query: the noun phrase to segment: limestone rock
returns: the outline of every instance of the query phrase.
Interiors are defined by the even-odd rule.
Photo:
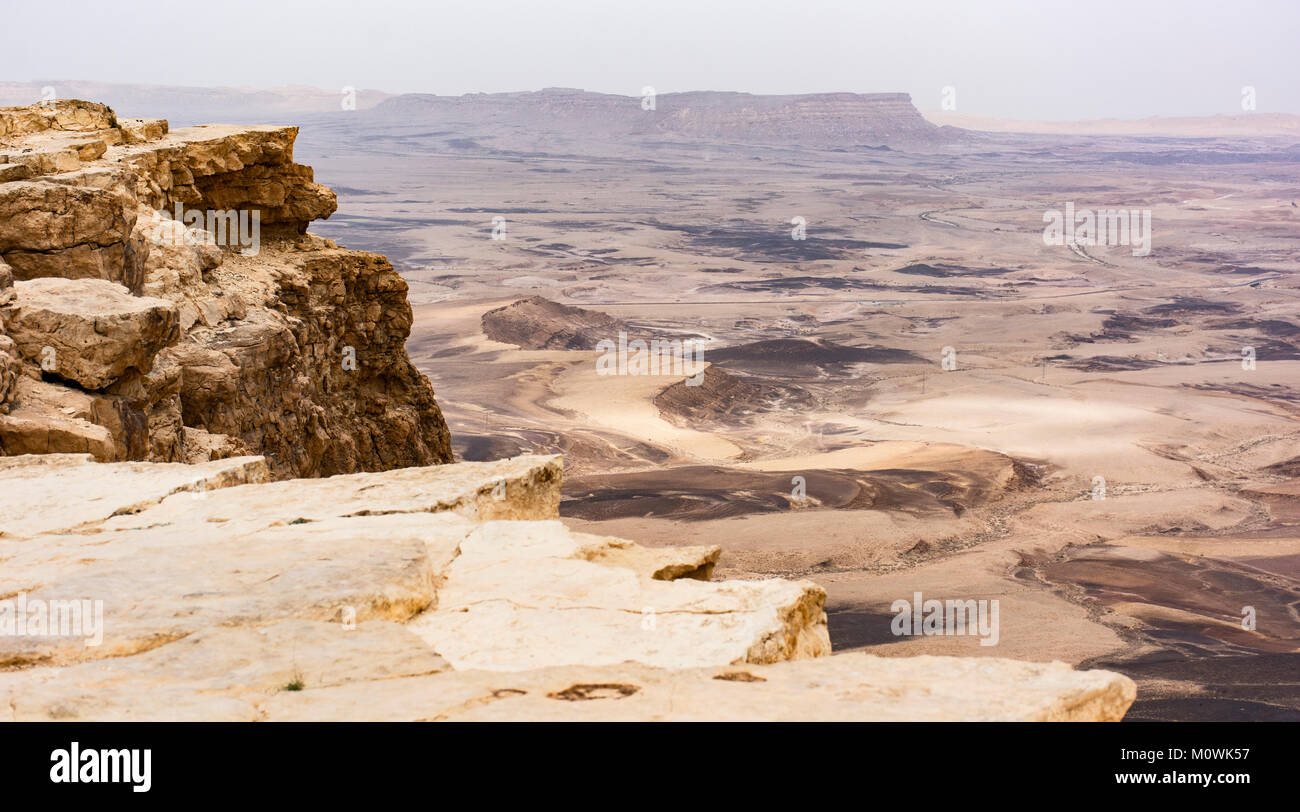
[[[453,513],[474,521],[554,519],[558,514],[563,465],[559,456],[524,455],[510,459],[337,476],[325,478],[277,481],[247,488],[232,488],[207,493],[202,500],[172,499],[104,522],[105,528],[112,531],[148,526],[180,526],[188,524],[220,524],[227,532],[256,530],[283,524],[307,524],[328,519],[373,515]]]
[[[89,188],[37,180],[0,184],[0,254],[20,280],[51,276],[106,279],[133,287],[138,286],[138,275],[127,239],[135,225],[135,203],[124,190]]]
[[[173,493],[210,491],[239,484],[263,482],[270,476],[264,461],[256,457],[237,458],[200,465],[125,463],[107,465],[96,463],[86,454],[46,454],[0,457],[0,492],[6,496],[0,504],[0,538],[24,538],[52,532],[69,531],[89,523],[102,521],[116,515],[135,513]]]
[[[289,618],[317,620],[405,620],[434,602],[439,571],[472,524],[456,515],[404,515],[337,518],[240,532],[216,522],[195,526],[142,525],[129,531],[91,532],[0,544],[8,562],[0,581],[3,594],[23,593],[27,601],[103,601],[102,641],[91,646],[85,637],[42,635],[0,637],[0,666],[63,665],[82,661],[132,655],[214,626],[260,626]],[[179,495],[168,500],[203,500],[203,496]]]
[[[16,298],[6,315],[7,329],[25,359],[88,390],[102,390],[131,371],[143,373],[150,371],[155,354],[178,339],[177,309],[169,300],[131,296],[123,286],[102,280],[45,278],[15,283]]]
[[[289,620],[258,628],[216,626],[132,657],[87,663],[63,668],[43,668],[0,674],[0,707],[7,705],[9,717],[0,709],[0,720],[195,721],[254,721],[260,716],[256,704],[281,691],[301,686],[322,687],[436,673],[450,669],[448,664],[414,635],[397,623],[375,621],[349,626],[319,621]]]
[[[86,454],[103,463],[117,460],[117,447],[110,430],[92,421],[96,403],[94,396],[74,388],[50,385],[23,375],[17,378],[10,394],[10,400],[0,418],[0,452],[6,455],[57,454]]]
[[[311,220],[327,217],[338,207],[335,195],[328,188],[314,183],[312,169],[292,162],[292,147],[298,131],[297,127],[204,125],[173,130],[156,140],[122,147],[119,157],[136,170],[136,195],[141,202],[156,209],[171,210],[176,202],[204,209],[255,209],[263,226],[282,226],[299,234]]]
[[[261,625],[288,618],[327,620],[343,618],[405,620],[436,602],[436,590],[476,518],[505,517],[532,519],[554,516],[559,506],[560,467],[558,458],[527,456],[505,461],[248,485],[211,490],[198,487],[205,479],[182,479],[205,471],[249,479],[266,473],[259,459],[227,460],[197,466],[140,464],[102,466],[78,457],[20,457],[0,467],[0,487],[12,483],[17,503],[0,517],[12,541],[0,540],[0,595],[25,594],[28,601],[103,600],[104,622],[101,643],[88,647],[83,639],[54,636],[0,636],[0,665],[64,664],[133,654],[212,626]],[[60,501],[84,499],[86,479],[114,487],[80,512],[56,509]],[[123,505],[124,493],[148,500]]]
[[[168,133],[170,124],[164,119],[136,118],[118,120],[127,143],[143,143],[160,139]]]
[[[142,206],[137,221],[149,239],[150,251],[144,265],[145,284],[142,291],[144,295],[167,299],[178,304],[181,330],[187,334],[196,323],[204,327],[213,327],[228,319],[243,319],[246,315],[246,309],[238,292],[226,292],[205,282],[204,274],[224,262],[224,254],[210,233],[198,227],[190,227]]]
[[[669,670],[634,664],[556,667],[525,672],[455,671],[400,625],[381,622],[361,623],[351,632],[334,623],[288,621],[260,629],[211,629],[132,657],[71,666],[0,673],[0,720],[313,721],[324,719],[347,721],[1118,721],[1136,696],[1133,683],[1122,675],[1100,671],[1077,672],[1061,663],[1026,663],[1000,659],[939,657],[885,658],[859,653],[767,665]]]
[[[0,635],[0,720],[510,719],[1111,720],[1120,718],[1134,698],[1133,683],[1116,674],[994,659],[880,658],[857,653],[829,657],[821,589],[802,581],[704,581],[718,556],[717,547],[646,550],[626,541],[568,532],[557,520],[560,460],[547,456],[270,483],[259,457],[196,464],[96,463],[83,456],[45,455],[0,459],[0,594],[29,608],[57,601],[103,601],[95,628],[55,636],[46,628]]]
[[[601,537],[588,534],[574,534],[574,538],[581,542],[575,553],[584,559],[596,563],[628,569],[651,579],[668,581],[686,578],[709,581],[722,549],[717,546],[676,547],[668,548],[647,548],[628,541],[612,537]]]
[[[451,461],[450,436],[426,378],[414,368],[404,350],[412,319],[405,283],[382,256],[338,249],[314,238],[301,241],[292,252],[229,257],[208,274],[226,301],[237,297],[247,313],[240,319],[237,312],[209,328],[197,323],[173,355],[184,371],[183,397],[185,425],[236,438],[266,456],[279,476],[324,476],[360,470],[378,470]]]
[[[18,379],[22,372],[22,367],[16,343],[4,333],[0,331],[0,415],[7,414],[9,410],[8,403],[12,398]]]
[[[82,132],[108,129],[115,126],[115,117],[112,110],[105,105],[86,101],[67,99],[24,107],[0,107],[0,137],[8,137],[53,130]]]
[[[183,431],[179,399],[180,369],[161,353],[147,374],[132,371],[101,391],[89,391],[43,379],[35,363],[20,364],[16,381],[8,396],[9,400],[0,411],[0,452],[7,454],[64,453],[91,453],[98,461],[107,462],[147,458],[162,461],[177,461],[183,458]]]
[[[521,670],[580,663],[601,665],[632,661],[663,667],[687,667],[816,657],[830,652],[822,588],[810,583],[776,580],[711,583],[690,578],[670,582],[654,576],[664,574],[665,566],[644,566],[648,551],[639,555],[631,543],[571,534],[558,522],[492,522],[482,525],[461,542],[460,554],[448,572],[437,610],[424,613],[409,626],[460,669]],[[681,555],[689,562],[681,572],[698,571],[701,558],[716,557],[716,549],[685,549]],[[658,554],[671,557],[675,550],[662,550]]]
[[[278,721],[333,720],[534,721],[1119,721],[1135,697],[1135,685],[1126,676],[1104,671],[1075,671],[1063,663],[1040,664],[990,658],[917,657],[887,658],[857,652],[828,657],[755,666],[670,670],[632,664],[558,667],[522,672],[449,671],[433,675],[278,693],[261,704],[264,719]]]
[[[196,463],[247,455],[249,450],[242,442],[227,435],[209,433],[200,429],[183,427],[183,445],[186,456],[183,462]]]

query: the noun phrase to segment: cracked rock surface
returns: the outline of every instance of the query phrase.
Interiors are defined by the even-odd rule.
[[[884,720],[920,719],[1115,720],[1134,699],[1133,682],[1115,673],[985,658],[882,658],[858,653],[831,655],[822,588],[805,580],[710,581],[718,547],[645,548],[621,539],[572,533],[557,520],[561,479],[560,458],[531,455],[496,461],[271,482],[262,458],[222,459],[200,465],[96,462],[88,455],[41,455],[0,459],[0,630],[0,719],[179,720],[374,719],[441,720],[767,719]],[[25,612],[62,602],[103,602],[98,623],[61,633],[10,632],[21,599]]]

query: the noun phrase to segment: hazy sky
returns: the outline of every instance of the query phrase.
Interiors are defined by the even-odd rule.
[[[6,3],[0,51],[0,81],[79,79],[155,84],[273,87],[294,84],[453,94],[562,86],[633,95],[649,84],[659,92],[702,89],[776,93],[836,91],[910,93],[919,109],[938,110],[944,86],[954,87],[957,112],[1027,119],[1067,119],[1241,112],[1242,86],[1255,86],[1259,112],[1300,112],[1300,0],[930,0],[644,0],[461,0],[453,2],[246,0],[188,3],[16,0]]]

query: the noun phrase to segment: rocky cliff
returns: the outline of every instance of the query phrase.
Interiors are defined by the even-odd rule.
[[[343,249],[305,232],[310,221],[333,213],[335,194],[313,181],[312,169],[292,161],[296,127],[199,126],[170,132],[165,120],[120,119],[105,105],[62,100],[46,106],[0,109],[0,454],[87,452],[99,460],[200,461],[252,453],[265,456],[273,475],[302,477],[450,462],[449,435],[427,379],[413,368],[403,348],[412,323],[406,285],[383,256]]]

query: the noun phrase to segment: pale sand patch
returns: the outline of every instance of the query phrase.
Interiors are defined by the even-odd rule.
[[[435,332],[447,334],[446,340],[439,343],[439,349],[449,348],[468,347],[474,352],[506,352],[518,350],[515,345],[494,341],[483,334],[481,327],[481,315],[487,311],[512,303],[515,298],[497,301],[481,302],[459,305],[448,302],[413,307],[413,317],[421,332]],[[416,328],[413,328],[412,337],[417,338]]]
[[[883,382],[868,414],[836,414],[834,420],[874,439],[902,441],[937,440],[1051,462],[1077,477],[1105,476],[1108,480],[1191,485],[1200,481],[1190,464],[1153,453],[1151,445],[1182,447],[1195,443],[1203,450],[1221,444],[1225,435],[1267,421],[1279,431],[1294,431],[1294,422],[1277,410],[1227,393],[1143,385],[1139,373],[1167,385],[1168,369],[1159,369],[1116,376],[1071,381],[1067,390],[1065,373],[1050,371],[1054,381],[1050,386],[982,371],[929,375],[926,395],[918,397],[918,382],[912,380]],[[1219,369],[1209,373],[1211,379],[1233,380],[1229,370]]]
[[[731,442],[712,434],[675,426],[662,419],[652,399],[666,387],[686,379],[685,375],[598,375],[596,367],[597,352],[581,353],[563,353],[569,359],[587,356],[591,362],[578,364],[561,373],[555,383],[556,395],[546,403],[549,408],[573,412],[580,416],[579,422],[598,425],[639,441],[667,448],[684,458],[706,461],[728,461],[740,456],[743,451]]]
[[[1110,488],[1105,499],[1095,500],[1082,493],[1073,501],[1036,504],[1011,519],[1012,530],[1019,538],[1040,541],[1047,549],[1058,549],[1068,543],[1086,544],[1101,540],[1110,540],[1163,528],[1205,527],[1215,531],[1233,527],[1252,516],[1252,503],[1215,490],[1202,488],[1173,491],[1156,490],[1127,492]]]

